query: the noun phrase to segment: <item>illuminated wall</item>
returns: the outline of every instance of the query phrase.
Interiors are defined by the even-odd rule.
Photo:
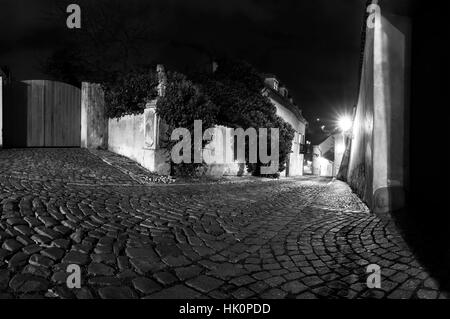
[[[330,136],[321,143],[321,144],[313,146],[313,154],[312,173],[315,175],[322,176],[335,177],[338,173],[345,150],[345,146],[344,139],[342,133],[338,133]],[[330,158],[330,154],[332,154]]]
[[[410,32],[408,18],[389,14],[383,11],[381,6],[381,13],[376,15],[374,28],[367,26],[363,64],[358,101],[355,115],[350,152],[348,163],[347,181],[358,195],[365,201],[374,212],[382,213],[401,208],[404,204],[404,187],[406,182],[408,167],[408,137],[406,133],[407,127],[409,73],[409,52],[408,48]]]
[[[335,176],[338,174],[341,164],[345,150],[345,142],[343,134],[339,133],[334,135],[334,161],[333,176]]]
[[[295,131],[295,135],[292,144],[292,149],[289,155],[289,159],[286,164],[286,168],[282,173],[281,171],[281,176],[302,176],[303,174],[304,155],[300,153],[300,144],[303,144],[305,141],[306,124],[302,121],[291,111],[274,99],[270,97],[270,100],[276,108],[277,115],[281,117],[284,121],[290,124]]]

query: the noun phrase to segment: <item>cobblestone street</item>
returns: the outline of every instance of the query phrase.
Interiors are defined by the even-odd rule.
[[[169,184],[151,184],[143,178],[147,173],[131,162],[110,153],[80,149],[20,149],[16,150],[0,150],[0,298],[301,298],[445,298],[439,287],[415,259],[398,234],[390,231],[385,222],[370,213],[345,184],[328,179],[308,177],[277,180],[248,180],[187,185]],[[82,288],[72,290],[66,287],[67,264],[82,265]],[[382,289],[368,289],[366,283],[366,266],[373,263],[381,267]]]

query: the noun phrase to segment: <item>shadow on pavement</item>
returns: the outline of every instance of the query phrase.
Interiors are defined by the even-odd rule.
[[[442,291],[450,291],[450,245],[449,236],[450,232],[447,219],[427,218],[427,210],[422,211],[422,216],[415,214],[413,210],[402,210],[391,213],[399,230],[400,229],[402,236],[414,253],[416,257],[424,267],[426,267],[431,276],[438,282]],[[428,214],[430,218],[433,214]]]
[[[441,49],[441,40],[448,37],[448,26],[446,20],[439,17],[437,12],[446,12],[450,9],[448,2],[438,6],[431,6],[423,0],[416,0],[414,4],[412,51],[411,88],[412,93],[410,119],[410,176],[407,200],[408,208],[402,211],[398,211],[393,214],[398,225],[403,232],[403,236],[415,253],[417,257],[441,286],[441,290],[450,291],[450,214],[448,210],[450,170],[448,164],[449,155],[448,138],[449,133],[448,122],[448,111],[446,117],[443,111],[435,106],[448,104],[448,73],[441,70],[449,70],[449,62],[446,51]],[[427,111],[426,107],[432,107],[432,111]]]

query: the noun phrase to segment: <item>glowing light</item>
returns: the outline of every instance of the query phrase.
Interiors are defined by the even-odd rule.
[[[343,143],[339,143],[336,147],[336,151],[337,153],[341,153],[345,152],[345,144]]]
[[[338,125],[340,129],[344,132],[350,131],[353,125],[351,118],[348,116],[343,116],[338,119]]]
[[[331,162],[327,159],[323,157],[320,157],[319,156],[318,161],[321,167],[327,167],[330,163]]]

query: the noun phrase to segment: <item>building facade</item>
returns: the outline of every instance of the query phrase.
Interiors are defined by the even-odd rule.
[[[339,171],[340,167],[346,147],[345,142],[344,135],[341,133],[337,133],[326,138],[322,143],[313,146],[313,156],[312,171],[313,175],[329,177],[336,177]]]
[[[290,176],[302,176],[304,173],[303,169],[304,165],[304,150],[306,149],[305,144],[306,143],[305,134],[308,123],[304,117],[303,117],[301,109],[294,103],[293,99],[289,94],[288,90],[279,80],[275,75],[265,75],[265,87],[263,90],[263,95],[269,98],[272,104],[276,107],[277,113],[284,121],[290,124],[295,131],[291,152],[286,163],[286,169],[281,174],[281,176],[289,177]]]

